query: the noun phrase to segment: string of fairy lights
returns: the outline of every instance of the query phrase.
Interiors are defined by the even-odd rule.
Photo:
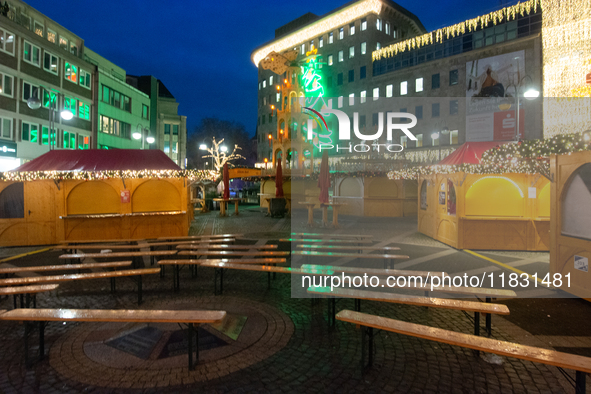
[[[0,181],[21,182],[28,181],[51,180],[58,181],[73,180],[90,181],[116,179],[143,179],[148,178],[152,179],[183,178],[189,181],[203,181],[207,180],[214,181],[219,178],[219,172],[211,170],[140,170],[142,171],[128,170],[123,171],[118,170],[114,171],[22,171],[24,172],[14,171],[0,172]]]
[[[390,171],[387,175],[390,180],[407,179],[417,180],[419,175],[440,174],[450,174],[460,172],[472,174],[498,174],[509,173],[540,174],[550,177],[549,159],[551,155],[570,154],[577,152],[591,150],[591,131],[566,135],[557,135],[550,138],[539,140],[529,140],[498,146],[483,153],[480,164],[442,165],[420,166],[411,167],[395,171]]]

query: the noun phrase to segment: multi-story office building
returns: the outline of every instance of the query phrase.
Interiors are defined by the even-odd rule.
[[[126,71],[98,54],[86,48],[84,55],[85,60],[95,65],[98,71],[97,124],[97,148],[102,149],[149,149],[154,142],[152,138],[156,135],[155,129],[150,128],[150,108],[151,104],[150,97],[145,93],[130,85],[126,81]],[[151,145],[149,141],[153,141]]]
[[[405,158],[414,162],[434,162],[465,141],[506,141],[518,138],[533,139],[542,137],[541,99],[531,101],[521,98],[519,126],[516,121],[516,88],[522,97],[527,84],[542,89],[541,11],[537,2],[500,10],[483,17],[428,33],[415,15],[388,0],[362,0],[345,5],[321,17],[309,13],[276,30],[275,39],[253,50],[252,59],[259,68],[257,137],[259,162],[270,157],[269,133],[275,140],[277,125],[271,107],[282,101],[279,85],[283,77],[260,67],[260,61],[273,51],[280,53],[297,50],[299,61],[314,47],[322,57],[322,82],[328,107],[348,112],[353,122],[353,112],[357,112],[359,130],[372,135],[379,127],[381,112],[406,112],[415,115],[418,122],[411,130],[418,140],[412,141],[402,131],[394,132],[391,142],[405,146]]]
[[[162,150],[176,163],[182,168],[186,168],[186,147],[187,141],[186,116],[182,116],[178,114],[178,103],[175,98],[162,82],[153,76],[137,76],[127,75],[127,83],[148,95],[150,99],[149,113],[150,129],[155,131],[154,136],[155,140],[153,144],[153,148]]]
[[[82,39],[21,1],[15,0],[8,3],[8,8],[3,7],[0,16],[0,146],[0,170],[13,168],[46,152],[51,148],[66,149],[88,149],[96,145],[96,124],[93,112],[96,80],[95,66],[83,60],[84,43]],[[73,115],[68,121],[59,115],[65,109]]]

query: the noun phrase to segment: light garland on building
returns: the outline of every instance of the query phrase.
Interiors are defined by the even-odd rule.
[[[372,60],[374,61],[395,56],[399,53],[409,50],[416,49],[435,43],[442,43],[444,38],[448,39],[465,33],[474,31],[479,27],[483,28],[491,25],[496,25],[501,22],[506,21],[515,20],[518,14],[522,16],[535,12],[540,5],[540,0],[529,0],[523,3],[519,3],[513,6],[503,8],[485,15],[481,16],[450,26],[438,29],[434,31],[396,43],[375,51],[372,54]]]
[[[58,181],[73,180],[90,181],[116,179],[139,179],[148,178],[152,179],[181,178],[185,178],[191,181],[199,181],[206,180],[215,181],[219,176],[218,172],[210,170],[144,170],[140,171],[128,170],[123,171],[28,171],[22,172],[14,171],[0,172],[0,181],[21,182],[28,181],[51,180]]]
[[[280,53],[288,49],[292,49],[302,42],[307,42],[335,29],[336,27],[348,24],[358,19],[362,16],[370,13],[379,14],[383,5],[380,0],[366,0],[347,7],[335,14],[332,14],[300,30],[261,48],[252,54],[252,61],[258,67],[260,61],[273,51]]]

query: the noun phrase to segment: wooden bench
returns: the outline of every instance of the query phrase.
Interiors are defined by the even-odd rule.
[[[350,244],[354,243],[359,245],[364,244],[371,244],[374,242],[370,240],[364,240],[342,239],[329,239],[315,238],[313,239],[285,238],[283,239],[279,239],[279,242],[305,243],[324,243],[329,245],[336,244]]]
[[[214,244],[216,245],[200,244],[180,244],[175,248],[183,250],[206,249],[212,250],[219,249],[244,250],[258,250],[273,249],[277,249],[278,245],[226,245]]]
[[[364,367],[365,337],[369,335],[369,366],[373,360],[373,329],[382,330],[462,347],[496,354],[554,366],[561,368],[572,369],[576,371],[576,377],[575,390],[577,394],[585,392],[585,374],[591,373],[591,358],[552,350],[522,345],[490,338],[485,338],[438,328],[426,326],[348,310],[338,312],[336,319],[362,326],[362,365]]]
[[[80,264],[50,265],[44,266],[11,267],[0,268],[0,274],[4,274],[7,278],[9,274],[13,274],[23,272],[37,272],[44,271],[67,270],[76,269],[80,272],[81,269],[111,268],[125,267],[131,265],[133,261],[123,261],[121,262],[90,263]]]
[[[122,250],[137,249],[146,248],[146,245],[128,244],[123,245],[117,244],[87,244],[69,245],[63,244],[57,246],[52,249],[55,250],[84,250],[82,249],[91,250]]]
[[[390,261],[397,259],[409,259],[409,256],[405,255],[381,254],[364,254],[354,253],[332,252],[304,251],[293,251],[291,255],[302,256],[327,257],[342,258],[351,258],[358,259],[356,258],[369,259],[384,259],[384,269],[389,268],[394,268],[394,264]]]
[[[0,286],[7,286],[28,285],[42,283],[49,283],[64,282],[76,280],[81,280],[105,278],[111,278],[111,291],[115,292],[115,279],[119,277],[135,277],[137,281],[138,293],[138,306],[142,301],[142,275],[159,273],[160,269],[158,268],[147,268],[145,269],[137,269],[92,273],[72,274],[64,275],[42,276],[19,278],[0,279]]]
[[[254,250],[240,251],[216,250],[211,250],[200,249],[196,250],[185,250],[177,252],[180,255],[203,256],[210,256],[233,257],[259,256],[270,257],[276,257],[289,256],[290,252],[288,251],[264,251],[266,250],[258,251]]]
[[[268,264],[273,265],[286,263],[287,259],[285,258],[257,258],[253,259],[195,259],[173,260],[162,260],[157,263],[162,267],[162,272],[164,272],[164,267],[168,265],[175,267],[174,272],[173,285],[174,291],[180,291],[180,269],[185,266],[190,266],[191,268],[204,263],[217,263],[240,264],[256,264],[263,265]],[[214,283],[217,283],[218,268],[215,273]],[[223,268],[220,272],[221,276],[221,281],[223,284]],[[192,276],[194,275],[194,271],[192,271]]]
[[[194,369],[193,356],[193,337],[199,333],[194,325],[209,323],[220,323],[226,316],[226,311],[202,311],[180,310],[111,310],[89,309],[17,309],[0,314],[0,320],[11,321],[25,321],[24,345],[25,349],[25,363],[29,368],[29,356],[28,339],[31,324],[38,323],[39,331],[39,360],[44,359],[44,329],[48,322],[52,321],[75,322],[95,322],[146,323],[171,323],[186,324],[188,328],[188,362],[189,370]],[[196,362],[199,362],[199,349],[196,345]],[[198,337],[196,343],[199,344]]]
[[[96,240],[65,240],[60,243],[69,246],[79,244],[90,244],[99,243],[110,244],[131,243],[140,242],[144,239],[100,239]]]
[[[59,259],[76,259],[80,261],[85,258],[121,258],[132,257],[132,266],[135,268],[141,265],[137,259],[144,256],[151,256],[151,265],[154,265],[153,257],[160,256],[168,256],[176,254],[178,252],[175,250],[171,250],[169,251],[150,251],[128,252],[120,252],[98,253],[82,253],[64,254],[59,256]]]
[[[158,237],[157,239],[158,241],[173,240],[188,240],[205,239],[228,238],[239,238],[243,237],[243,234],[217,234],[213,235],[209,235],[187,236],[174,236]]]
[[[363,251],[380,251],[384,253],[392,251],[397,251],[401,249],[398,247],[388,247],[366,246],[357,246],[343,245],[345,246],[337,245],[309,245],[303,244],[305,245],[297,245],[296,247],[301,249],[324,250],[358,250],[360,254],[362,250]]]
[[[320,233],[292,233],[289,235],[293,238],[310,238],[314,239],[319,238],[329,238],[330,240],[339,239],[349,239],[360,240],[373,238],[373,235],[360,235],[342,234],[324,233],[326,234]]]
[[[36,294],[38,293],[50,291],[54,290],[60,285],[56,284],[52,284],[48,285],[35,285],[29,286],[7,287],[0,287],[0,296],[6,296],[13,295],[14,308],[17,309],[17,295],[20,295],[20,308],[28,308],[30,305],[31,297],[33,302],[33,307],[36,308]],[[26,302],[22,299],[25,294],[26,296]]]
[[[397,294],[383,292],[362,290],[343,288],[315,287],[309,287],[307,293],[331,297],[328,310],[329,323],[334,327],[336,314],[335,304],[335,297],[347,298],[351,298],[355,300],[355,310],[361,312],[361,300],[395,303],[419,306],[459,310],[470,312],[474,312],[474,335],[480,335],[480,313],[489,314],[509,315],[509,310],[507,305],[448,299],[414,296],[404,296]]]
[[[170,241],[156,242],[148,243],[147,245],[151,250],[155,247],[168,246],[169,250],[173,248],[173,246],[182,245],[194,244],[195,245],[206,245],[223,244],[227,244],[235,242],[235,238],[215,238],[217,239],[203,240],[194,240],[174,241]]]

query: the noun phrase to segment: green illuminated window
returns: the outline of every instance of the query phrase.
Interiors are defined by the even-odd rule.
[[[42,127],[42,132],[41,141],[42,145],[48,145],[49,141],[49,129],[46,125]],[[55,145],[56,134],[56,130],[52,128],[51,139],[52,145]]]
[[[64,100],[64,109],[70,111],[75,116],[77,116],[77,100],[78,99],[65,97]]]
[[[144,104],[142,104],[142,118],[147,119],[149,119],[149,107]]]
[[[38,130],[39,126],[35,124],[32,124],[24,122],[22,124],[22,130],[21,137],[22,141],[26,141],[38,143]]]
[[[76,134],[72,132],[66,131],[64,129],[63,134],[63,148],[68,149],[75,149],[76,145]]]
[[[78,68],[74,65],[71,64],[67,62],[65,62],[65,79],[66,79],[74,83],[78,83]]]
[[[179,125],[174,125],[172,126],[173,130],[173,135],[178,135]]]
[[[24,42],[23,51],[23,59],[29,63],[30,63],[36,66],[40,66],[40,48],[26,41]]]
[[[54,92],[43,89],[43,97],[42,101],[43,107],[48,108],[50,107],[50,103],[51,103],[51,107],[55,109],[57,108],[57,94]]]
[[[79,100],[78,105],[78,112],[79,116],[81,119],[90,120],[90,106],[87,104]]]
[[[170,134],[171,125],[169,124],[164,124],[164,134]]]
[[[81,69],[80,70],[80,85],[90,89],[91,85],[91,74]]]

